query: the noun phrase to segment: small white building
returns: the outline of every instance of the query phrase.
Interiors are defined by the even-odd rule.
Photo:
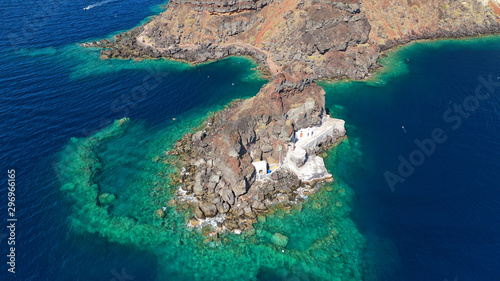
[[[314,135],[314,131],[315,131],[319,128],[317,127],[309,127],[307,128],[303,128],[295,132],[295,139],[298,140],[310,137]]]
[[[255,168],[256,172],[256,178],[257,180],[261,180],[266,178],[268,174],[268,165],[266,161],[255,161],[257,162],[252,162],[252,164]]]

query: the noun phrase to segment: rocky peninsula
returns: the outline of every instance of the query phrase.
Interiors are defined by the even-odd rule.
[[[226,109],[213,115],[198,132],[184,136],[170,153],[178,156],[180,173],[176,179],[180,185],[178,201],[193,204],[193,217],[190,222],[193,226],[208,218],[215,218],[219,228],[237,232],[246,229],[275,203],[294,201],[307,183],[331,179],[317,153],[329,147],[345,136],[344,121],[329,117],[325,105],[325,91],[313,81],[320,79],[365,79],[379,66],[377,62],[384,50],[419,39],[475,36],[500,32],[500,0],[331,0],[173,0],[168,3],[164,12],[143,25],[125,33],[116,35],[113,40],[103,40],[85,45],[102,47],[101,58],[140,59],[164,58],[184,61],[195,64],[221,59],[230,56],[251,56],[270,80],[256,96],[247,100],[234,102]]]

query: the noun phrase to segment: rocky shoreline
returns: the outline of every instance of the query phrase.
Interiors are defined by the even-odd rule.
[[[178,195],[178,204],[190,204],[194,215],[189,221],[189,225],[193,227],[202,227],[211,223],[220,233],[227,230],[237,233],[253,229],[252,224],[256,222],[259,216],[263,216],[276,206],[285,203],[297,203],[316,190],[316,184],[325,180],[332,180],[331,176],[323,169],[327,177],[304,181],[300,179],[298,175],[285,164],[276,168],[263,180],[257,180],[257,172],[252,163],[266,159],[279,166],[279,151],[271,143],[274,139],[266,133],[258,129],[267,127],[272,130],[277,128],[269,124],[274,122],[268,116],[263,114],[249,125],[244,124],[237,136],[228,135],[229,138],[245,137],[247,139],[232,143],[233,147],[227,147],[228,154],[221,153],[217,148],[221,146],[220,132],[224,130],[229,116],[234,115],[246,103],[254,102],[257,97],[247,100],[234,101],[228,108],[209,117],[201,128],[195,133],[186,134],[181,140],[177,141],[173,150],[166,153],[170,155],[175,155],[176,159],[173,163],[178,169],[179,173],[172,175],[172,182],[179,184]],[[325,152],[345,136],[345,129],[336,135],[328,136],[321,140],[319,145],[314,145],[314,150],[310,151],[311,157]],[[230,164],[238,165],[241,175],[237,175],[233,178],[227,177],[238,170]],[[282,141],[282,156],[285,157],[287,143]],[[242,174],[243,181],[238,181]],[[243,131],[247,135],[239,135]]]
[[[216,222],[217,231],[228,230],[238,232],[251,229],[251,225],[275,203],[295,201],[299,189],[307,185],[301,179],[314,179],[316,174],[320,175],[313,182],[329,179],[322,159],[316,156],[318,150],[324,150],[346,136],[342,121],[335,121],[327,115],[324,99],[324,91],[313,80],[342,78],[363,79],[379,67],[377,61],[384,50],[419,39],[455,38],[500,33],[500,4],[498,0],[487,1],[469,0],[460,1],[442,0],[393,0],[389,1],[369,0],[310,1],[300,0],[253,0],[249,1],[211,0],[176,0],[168,3],[167,10],[144,25],[118,35],[114,39],[82,44],[83,47],[101,47],[101,59],[115,58],[140,60],[166,58],[197,64],[233,56],[250,56],[265,70],[270,80],[254,98],[232,103],[230,107],[212,116],[198,132],[184,136],[170,153],[178,156],[177,166],[180,172],[174,179],[180,186],[178,204],[193,204],[193,216],[189,224],[193,226],[208,218],[213,218],[210,223]],[[306,143],[301,138],[314,138]]]

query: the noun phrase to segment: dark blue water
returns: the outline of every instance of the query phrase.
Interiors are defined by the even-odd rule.
[[[5,39],[0,42],[0,123],[2,183],[5,188],[8,169],[15,169],[17,180],[16,203],[16,276],[7,272],[6,258],[8,247],[5,237],[0,243],[0,280],[126,280],[122,271],[138,280],[155,280],[158,271],[155,256],[140,249],[110,243],[95,234],[78,236],[68,228],[67,220],[70,204],[60,191],[56,173],[52,167],[62,149],[72,137],[84,137],[106,126],[112,120],[126,116],[144,122],[153,129],[175,118],[189,118],[228,103],[232,99],[254,95],[263,83],[247,79],[252,65],[244,60],[227,60],[210,65],[191,68],[174,63],[101,62],[96,51],[81,49],[74,44],[134,27],[156,11],[161,1],[109,1],[86,11],[82,9],[99,1],[73,1],[8,1],[0,6],[1,21]],[[500,259],[499,192],[499,88],[479,105],[456,131],[442,118],[447,109],[472,94],[479,83],[478,76],[500,76],[500,39],[467,43],[453,43],[430,47],[419,45],[406,49],[398,60],[407,62],[409,72],[386,82],[384,86],[376,87],[360,84],[328,87],[327,104],[331,108],[341,104],[344,108],[339,114],[349,123],[348,134],[360,140],[366,163],[347,164],[351,172],[345,179],[358,193],[353,215],[361,231],[368,239],[367,260],[370,268],[380,274],[382,280],[498,280]],[[442,128],[448,138],[402,183],[397,183],[393,193],[383,177],[386,170],[397,174],[398,155],[406,157],[416,148],[413,140],[429,138],[434,128]],[[2,188],[0,203],[0,238],[6,234],[6,189]]]
[[[343,116],[350,125],[349,136],[360,138],[365,152],[365,160],[351,180],[357,192],[358,200],[354,209],[354,217],[360,229],[369,239],[370,257],[380,256],[380,251],[397,252],[398,257],[391,261],[378,258],[378,271],[388,271],[387,266],[393,265],[395,271],[385,276],[387,280],[498,280],[500,273],[498,266],[500,259],[500,227],[498,223],[500,206],[500,79],[500,40],[494,39],[463,42],[444,42],[413,45],[402,50],[397,57],[406,65],[408,73],[389,81],[382,87],[372,87],[359,83],[328,88],[327,102],[330,107],[341,105],[345,108]],[[412,152],[419,149],[414,140],[430,139],[434,129],[442,129],[447,138],[444,143],[436,144],[434,151],[420,161],[416,155],[414,173],[406,177],[404,182],[396,183],[392,192],[383,174],[388,171],[398,175],[399,155],[408,160]],[[494,83],[493,94],[483,86],[479,95],[488,97],[482,100],[474,98],[477,86],[482,84],[478,78],[483,76],[487,81],[490,74]],[[462,117],[458,112],[448,115],[449,120],[443,117],[449,109],[468,101],[472,110]]]

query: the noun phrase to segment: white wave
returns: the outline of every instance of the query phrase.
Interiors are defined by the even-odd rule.
[[[93,8],[98,7],[111,2],[115,1],[117,0],[106,0],[96,3],[90,5],[82,9],[85,10],[89,10]]]

